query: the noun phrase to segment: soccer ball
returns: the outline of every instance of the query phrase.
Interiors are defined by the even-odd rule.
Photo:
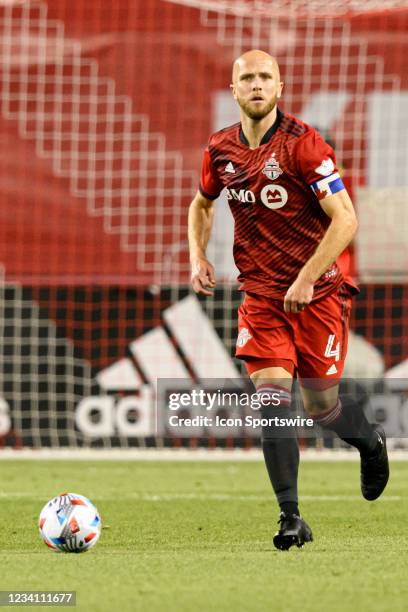
[[[91,501],[82,495],[71,493],[63,493],[50,500],[42,509],[39,519],[39,528],[40,534],[46,545],[52,550],[56,552],[62,551],[79,553],[88,550],[96,544],[100,536],[101,528],[101,521],[98,511]]]

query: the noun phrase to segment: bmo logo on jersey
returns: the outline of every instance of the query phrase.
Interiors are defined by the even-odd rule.
[[[279,185],[271,184],[263,187],[260,194],[260,197],[263,204],[270,209],[278,209],[284,206],[288,200],[288,194],[285,188]],[[238,190],[230,188],[226,188],[226,195],[228,200],[235,200],[244,203],[252,204],[256,202],[256,196],[251,190],[243,189]]]
[[[262,203],[266,206],[271,209],[278,209],[283,207],[287,203],[288,199],[288,194],[285,188],[279,185],[272,184],[264,186],[260,194]]]
[[[226,195],[228,200],[233,200],[240,201],[244,203],[255,203],[256,199],[254,193],[250,190],[242,189],[238,190],[230,188],[226,188]]]

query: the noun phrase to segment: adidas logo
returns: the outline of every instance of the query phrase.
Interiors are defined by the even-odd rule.
[[[230,161],[225,168],[224,171],[230,173],[235,173],[235,169],[232,163]]]
[[[103,391],[136,391],[145,383],[155,386],[158,379],[191,379],[191,371],[196,379],[241,378],[240,374],[225,347],[195,296],[191,295],[163,311],[164,327],[157,326],[132,342],[129,347],[132,358],[126,356],[97,374],[96,380]],[[180,358],[180,352],[185,359]],[[143,374],[142,378],[139,371]]]
[[[332,364],[329,368],[326,373],[326,375],[329,375],[336,374],[338,371],[335,364]]]
[[[129,344],[129,355],[100,371],[95,377],[99,387],[99,393],[82,398],[75,410],[75,425],[82,434],[94,439],[111,438],[118,435],[127,438],[134,438],[164,435],[165,426],[160,406],[169,383],[186,390],[192,388],[196,381],[233,380],[241,379],[240,374],[225,347],[195,296],[191,295],[164,310],[163,315],[163,325],[158,325]]]

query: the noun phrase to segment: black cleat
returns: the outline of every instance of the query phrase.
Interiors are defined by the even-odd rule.
[[[386,487],[389,477],[389,468],[386,444],[386,435],[381,425],[377,424],[373,427],[378,436],[378,442],[376,450],[372,453],[361,457],[361,489],[363,497],[367,500],[372,501],[378,498]]]
[[[305,521],[299,516],[295,514],[286,514],[281,512],[279,521],[280,525],[280,530],[274,535],[273,542],[275,547],[280,550],[288,550],[291,546],[295,545],[299,548],[303,547],[304,543],[313,541],[312,531]]]

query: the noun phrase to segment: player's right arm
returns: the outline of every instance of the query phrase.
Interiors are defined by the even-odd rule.
[[[210,238],[212,226],[214,210],[214,201],[206,197],[198,190],[189,208],[188,221],[188,235],[190,256],[191,272],[191,283],[193,288],[196,293],[207,296],[212,296],[215,285],[215,279],[214,268],[208,260],[206,256],[206,249]]]
[[[188,233],[191,269],[191,283],[196,293],[207,296],[212,296],[215,285],[214,269],[206,256],[206,250],[211,234],[214,210],[214,202],[220,194],[224,186],[221,181],[212,160],[210,151],[211,147],[211,137],[209,143],[205,150],[202,161],[199,190],[196,194],[189,208],[188,225]]]

